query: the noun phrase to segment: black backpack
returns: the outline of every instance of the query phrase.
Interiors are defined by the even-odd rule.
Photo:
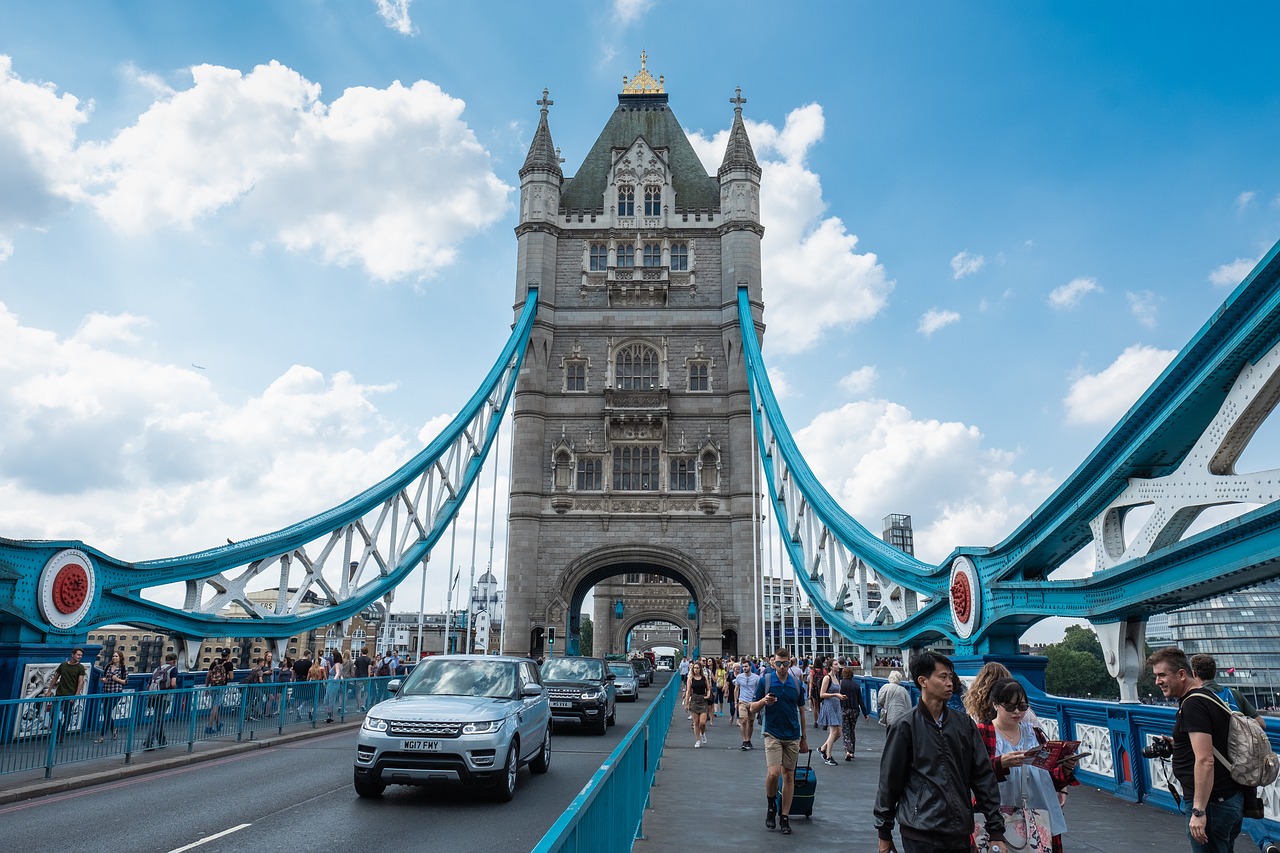
[[[379,664],[376,673],[377,677],[386,677],[392,675],[390,668],[389,659],[383,658]]]

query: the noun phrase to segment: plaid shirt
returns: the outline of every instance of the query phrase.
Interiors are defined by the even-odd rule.
[[[977,727],[995,770],[997,782],[1004,782],[1009,777],[1009,768],[1003,768],[997,760],[996,748],[997,748],[996,732],[994,724],[990,722],[979,722]],[[1060,765],[1056,765],[1050,774],[1056,791],[1063,791],[1067,787],[1079,784],[1072,771],[1068,771]],[[1052,840],[1052,853],[1063,853],[1061,835],[1053,835]],[[1042,744],[1048,740],[1042,729],[1035,727],[1034,731],[1038,742]]]

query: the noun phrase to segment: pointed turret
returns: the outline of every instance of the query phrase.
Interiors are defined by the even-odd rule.
[[[735,104],[735,115],[723,160],[718,173],[721,178],[728,172],[736,168],[745,168],[758,176],[762,173],[755,157],[742,117],[742,104],[746,102],[738,87],[734,98],[729,101]]]
[[[563,178],[558,152],[553,143],[548,122],[548,107],[555,103],[548,99],[548,90],[544,88],[542,99],[537,102],[541,107],[539,124],[536,130],[526,159],[519,173],[521,178],[536,170],[551,172],[558,178]]]

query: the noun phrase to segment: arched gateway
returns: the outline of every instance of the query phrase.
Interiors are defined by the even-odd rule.
[[[722,164],[715,177],[708,175],[669,107],[662,79],[649,75],[643,55],[640,73],[625,85],[615,110],[574,176],[564,177],[548,123],[549,98],[544,90],[539,123],[521,173],[516,310],[538,289],[538,314],[516,388],[504,651],[537,655],[575,650],[582,599],[597,584],[626,588],[627,600],[662,604],[625,610],[625,618],[609,618],[609,600],[596,601],[596,636],[605,639],[646,618],[691,628],[691,644],[712,655],[722,652],[722,639],[757,637],[753,513],[751,406],[735,307],[739,286],[748,287],[758,334],[763,334],[760,271],[759,170],[743,122],[741,93],[731,99],[735,116]],[[643,578],[669,579],[664,600]],[[546,628],[558,633],[555,650],[545,648]]]

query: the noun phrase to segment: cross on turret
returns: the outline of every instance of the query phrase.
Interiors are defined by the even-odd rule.
[[[554,101],[548,98],[549,92],[548,88],[544,88],[541,99],[536,102],[541,108],[541,112],[545,114],[548,112],[548,107],[554,104]]]
[[[735,97],[730,99],[730,103],[734,104],[736,113],[742,113],[742,105],[748,101],[741,96],[741,87],[735,87]]]

